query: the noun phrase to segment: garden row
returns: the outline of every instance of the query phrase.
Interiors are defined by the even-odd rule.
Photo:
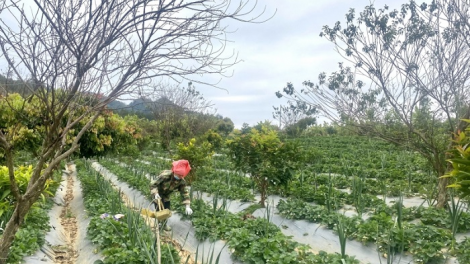
[[[277,206],[279,213],[288,219],[305,220],[314,223],[319,223],[330,229],[337,231],[343,238],[354,239],[365,244],[373,243],[377,245],[378,250],[390,258],[406,253],[411,253],[416,264],[433,263],[456,255],[460,263],[470,263],[470,239],[466,238],[460,244],[456,241],[458,232],[468,232],[470,228],[470,214],[461,211],[458,204],[454,204],[448,211],[441,209],[419,207],[405,208],[400,200],[393,206],[380,205],[365,219],[357,215],[349,217],[335,211],[328,210],[325,206],[313,205],[298,199],[281,200]]]
[[[45,242],[45,235],[50,229],[48,212],[53,204],[52,200],[60,184],[61,176],[61,172],[57,171],[53,174],[52,179],[48,181],[47,185],[42,195],[42,199],[33,204],[32,208],[27,215],[24,222],[19,230],[16,234],[8,256],[7,263],[21,263],[23,258],[36,252]],[[0,193],[1,197],[0,202],[0,234],[2,234],[6,224],[13,214],[14,206],[14,198],[10,191],[10,182],[7,167],[0,166]],[[15,178],[20,188],[20,192],[24,192],[32,172],[32,166],[19,166],[15,171]]]
[[[468,258],[465,248],[468,242],[457,244],[455,238],[458,232],[470,232],[470,217],[468,213],[459,211],[458,219],[456,214],[457,210],[449,211],[423,207],[405,208],[401,205],[387,206],[384,201],[366,192],[365,178],[343,176],[333,177],[325,175],[318,175],[314,179],[307,177],[298,177],[292,182],[280,193],[303,200],[289,200],[278,205],[279,212],[287,218],[296,219],[303,219],[322,224],[331,229],[338,231],[336,228],[339,221],[343,222],[345,229],[343,233],[348,239],[355,239],[364,243],[375,243],[379,250],[390,256],[405,252],[413,254],[416,263],[422,263],[455,255],[463,262]],[[254,197],[249,178],[229,171],[221,172],[214,170],[208,170],[204,176],[199,178],[193,185],[193,189],[213,193],[225,198],[250,200]],[[353,205],[359,216],[348,218],[336,212],[346,204]],[[398,211],[397,207],[400,207],[402,227],[396,227]],[[332,185],[343,188],[350,188],[350,194],[336,189]],[[364,212],[369,212],[369,217],[365,220],[361,217]],[[305,202],[315,202],[319,206],[311,205]],[[442,250],[449,247],[450,251]],[[305,213],[309,216],[301,216]]]
[[[328,263],[342,263],[340,259],[344,259],[348,263],[360,263],[352,257],[338,254],[329,254],[322,252],[319,254],[315,254],[310,251],[308,246],[300,244],[285,236],[277,226],[271,223],[265,218],[248,218],[244,217],[248,212],[231,213],[227,211],[225,206],[218,204],[217,196],[214,196],[213,204],[209,205],[201,199],[192,196],[192,207],[194,211],[193,215],[185,217],[191,221],[195,230],[196,237],[202,241],[206,239],[214,240],[224,240],[232,251],[234,256],[246,263],[278,263],[282,264],[295,263],[305,264]],[[133,177],[130,172],[135,170],[128,166],[124,167],[111,160],[102,160],[101,164],[118,177],[120,181],[127,182],[143,193],[149,195],[149,180],[145,177]],[[182,205],[177,205],[176,210],[182,214],[184,210]],[[177,200],[179,195],[175,193],[172,199]],[[147,182],[143,184],[145,178]]]
[[[415,183],[420,184],[428,183],[430,179],[437,178],[432,173],[426,160],[418,154],[413,152],[401,149],[383,141],[356,136],[337,136],[333,137],[318,137],[299,139],[303,147],[312,151],[312,162],[307,166],[307,170],[311,173],[330,173],[348,176],[357,176],[367,178],[373,178],[382,181],[384,180],[402,185]]]
[[[156,244],[156,232],[149,226],[139,212],[127,207],[122,200],[121,194],[118,190],[114,189],[110,182],[106,180],[96,171],[92,168],[90,163],[82,160],[76,160],[77,176],[80,179],[83,191],[84,203],[88,214],[91,219],[87,230],[87,234],[93,243],[97,245],[105,257],[103,263],[117,264],[138,263],[147,263],[151,264],[160,263],[158,260],[159,251],[161,255],[161,263],[180,263],[180,258],[176,249],[169,243]]]

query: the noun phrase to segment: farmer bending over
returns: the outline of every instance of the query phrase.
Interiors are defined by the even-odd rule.
[[[157,211],[159,210],[157,203],[156,203],[158,199],[162,199],[164,209],[170,209],[170,196],[173,191],[179,190],[182,199],[182,203],[186,205],[186,214],[190,216],[193,212],[190,206],[190,202],[189,191],[186,185],[186,181],[184,179],[188,174],[191,169],[189,162],[186,160],[179,160],[173,162],[172,170],[166,170],[162,171],[158,177],[150,183],[151,194],[154,200],[153,202]]]

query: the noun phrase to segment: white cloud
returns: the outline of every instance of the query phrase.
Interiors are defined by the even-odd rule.
[[[215,83],[226,90],[217,89],[200,84],[196,84],[197,89],[203,93],[206,99],[212,101],[220,114],[232,119],[237,127],[241,127],[244,122],[253,125],[260,121],[272,120],[273,105],[277,106],[284,102],[275,96],[275,92],[284,88],[287,82],[291,82],[296,86],[300,86],[302,81],[309,80],[315,81],[319,73],[337,70],[337,63],[344,60],[334,50],[334,45],[318,35],[324,25],[333,25],[337,21],[345,21],[345,15],[351,7],[355,8],[357,13],[370,3],[370,0],[276,0],[258,0],[258,6],[254,12],[259,14],[266,6],[266,14],[262,17],[267,18],[276,12],[275,16],[267,22],[259,24],[241,23],[234,21],[228,21],[229,30],[236,31],[226,37],[233,42],[228,43],[227,52],[234,50],[239,53],[239,58],[244,61],[231,68],[234,76],[227,78],[222,78],[219,83],[220,76],[205,76],[199,77],[201,81]],[[387,0],[375,0],[375,5],[382,8]],[[405,4],[406,0],[392,2],[393,7],[397,7],[401,1]]]
[[[220,114],[231,118],[238,128],[244,123],[253,125],[260,121],[272,120],[273,105],[277,106],[284,102],[275,96],[275,92],[284,88],[287,82],[291,82],[296,86],[301,86],[302,81],[308,80],[316,81],[318,74],[322,72],[331,72],[337,69],[337,63],[345,60],[334,50],[334,45],[319,36],[323,25],[333,25],[337,21],[343,22],[346,14],[352,6],[358,14],[365,6],[370,4],[370,0],[323,0],[319,1],[303,0],[290,1],[280,0],[259,0],[258,11],[266,6],[266,15],[272,15],[277,8],[277,14],[270,20],[261,24],[252,24],[230,23],[229,29],[238,29],[235,33],[229,34],[228,38],[234,42],[229,44],[229,49],[234,49],[239,52],[239,58],[244,61],[231,68],[234,72],[233,77],[222,79],[218,85],[229,91],[225,91],[201,86],[206,97],[209,96]],[[382,8],[386,0],[375,0],[375,6]],[[204,80],[215,80],[214,77],[204,76]],[[392,3],[396,8],[399,3]]]
[[[208,97],[207,99],[214,102],[221,102],[219,103],[229,102],[233,103],[244,102],[242,103],[252,102],[256,100],[257,96],[249,95],[244,95],[242,96],[222,96]]]

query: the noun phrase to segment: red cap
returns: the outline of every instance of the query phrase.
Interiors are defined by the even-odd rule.
[[[191,169],[189,162],[186,160],[177,160],[172,163],[172,172],[182,177],[183,178],[187,176]]]

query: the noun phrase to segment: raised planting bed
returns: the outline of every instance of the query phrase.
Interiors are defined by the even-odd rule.
[[[225,240],[235,256],[246,263],[255,264],[255,263],[304,264],[324,264],[359,263],[359,261],[349,256],[342,256],[338,253],[334,254],[330,254],[323,252],[316,254],[309,250],[309,246],[296,242],[289,237],[284,235],[279,227],[271,223],[266,218],[255,218],[246,212],[232,213],[228,212],[223,204],[221,205],[214,203],[211,205],[201,199],[195,199],[192,204],[194,211],[193,215],[184,217],[192,221],[196,233],[196,237],[201,240],[208,239],[215,240],[220,239]],[[179,205],[176,210],[182,214],[185,208]]]
[[[146,223],[145,219],[141,217],[140,212],[127,207],[121,199],[121,193],[113,188],[110,182],[106,180],[87,163],[77,159],[77,173],[82,185],[87,212],[91,219],[87,232],[92,242],[99,246],[102,253],[105,257],[103,263],[123,264],[126,263],[158,263],[159,246],[161,249],[160,251],[162,263],[180,263],[180,258],[176,249],[170,244],[164,244],[158,245],[155,231],[150,228]]]
[[[454,256],[461,259],[466,257],[462,245],[456,241],[456,234],[452,235],[452,220],[450,214],[442,210],[438,212],[433,208],[405,208],[397,204],[392,206],[380,205],[365,219],[358,216],[348,217],[335,211],[330,211],[324,206],[312,205],[304,201],[296,199],[281,200],[277,206],[280,214],[290,219],[306,220],[315,223],[320,223],[326,227],[337,231],[338,222],[343,222],[342,231],[347,237],[367,244],[374,243],[383,254],[389,256],[395,254],[408,253],[412,255],[415,263],[423,264],[442,260]],[[468,213],[462,212],[457,231],[462,232],[468,232],[470,221]]]
[[[56,192],[61,180],[61,171],[55,171],[41,199],[34,203],[31,209],[26,216],[24,222],[20,227],[10,248],[7,263],[22,263],[23,258],[33,254],[43,246],[45,242],[45,235],[52,228],[49,224],[49,217],[48,212],[52,207],[53,203],[52,199]],[[14,199],[12,194],[10,194],[9,188],[8,169],[2,166],[0,169],[0,178],[4,185],[0,186],[0,190],[2,194],[0,221],[0,235],[2,234],[6,224],[12,215],[14,207]],[[15,176],[20,187],[20,191],[25,192],[20,186],[26,186],[32,171],[32,166],[19,166],[15,171]]]

